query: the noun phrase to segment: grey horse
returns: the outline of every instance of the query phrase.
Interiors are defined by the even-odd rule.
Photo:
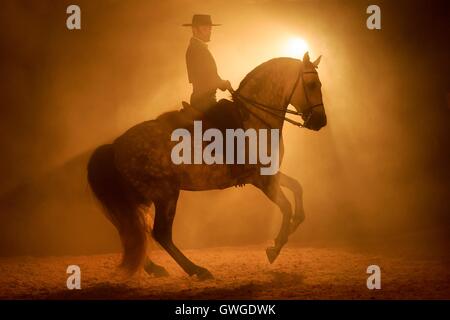
[[[266,253],[270,263],[274,261],[291,234],[305,218],[302,200],[302,188],[298,181],[279,171],[273,175],[261,175],[258,169],[261,165],[255,164],[242,166],[241,174],[238,178],[230,176],[228,164],[174,164],[171,158],[171,150],[177,142],[171,141],[171,133],[177,128],[193,121],[181,111],[172,111],[161,115],[156,119],[137,124],[115,140],[112,144],[102,145],[95,150],[88,163],[88,180],[93,193],[103,206],[107,216],[118,230],[124,250],[121,266],[131,274],[143,267],[146,272],[158,276],[168,275],[164,268],[152,262],[147,256],[147,245],[149,233],[166,250],[188,275],[204,279],[212,278],[212,274],[206,268],[196,265],[179,250],[172,240],[172,228],[180,190],[200,191],[233,187],[239,184],[251,184],[258,188],[281,209],[282,217],[281,228],[275,240],[274,246],[267,248]],[[242,120],[243,129],[278,129],[282,132],[283,125],[286,120],[305,128],[317,131],[326,125],[327,120],[322,100],[321,85],[317,71],[320,57],[312,63],[307,52],[302,60],[284,57],[272,59],[258,66],[245,77],[233,95],[236,106],[242,109],[247,116]],[[295,207],[293,213],[290,203],[280,187],[286,187],[292,191],[295,197]],[[155,207],[153,226],[148,223],[147,213],[152,203]],[[303,123],[297,122],[286,116],[289,113],[303,117]],[[279,163],[283,158],[283,141],[280,133]],[[293,106],[295,110],[288,109],[289,104]]]

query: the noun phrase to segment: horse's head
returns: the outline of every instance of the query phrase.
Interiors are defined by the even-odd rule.
[[[290,102],[302,116],[306,128],[317,131],[319,130],[327,124],[327,119],[322,99],[321,86],[317,70],[321,57],[321,56],[313,62],[310,61],[309,54],[305,53],[303,60],[303,67],[299,76],[297,87],[291,98]]]

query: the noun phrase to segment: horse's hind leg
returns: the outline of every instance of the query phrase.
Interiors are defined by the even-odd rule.
[[[156,277],[160,277],[169,276],[169,274],[164,267],[157,264],[152,261],[148,255],[144,259],[143,267],[144,271],[148,274]],[[145,214],[143,214],[145,222],[148,235],[151,236],[152,232],[152,218],[150,210],[151,204],[152,206],[152,201],[149,200],[147,201],[140,199],[147,204],[143,205],[141,204],[140,210]]]
[[[305,214],[303,206],[303,190],[299,182],[295,179],[279,171],[279,177],[280,177],[279,181],[281,186],[289,189],[293,192],[295,201],[295,210],[292,219],[290,227],[290,234],[294,232],[297,228],[305,219]]]
[[[179,193],[177,190],[175,195],[173,193],[170,197],[166,197],[155,201],[155,206],[156,210],[153,231],[153,236],[156,241],[160,243],[163,248],[167,251],[182,268],[187,273],[191,276],[195,275],[202,280],[213,278],[212,274],[206,269],[195,264],[186,257],[174,244],[172,238],[172,228],[176,210],[176,205]]]
[[[147,274],[156,276],[157,277],[161,277],[168,276],[169,274],[164,267],[161,266],[156,264],[147,256],[145,261],[144,264],[144,269]]]
[[[254,184],[265,193],[267,197],[275,203],[280,208],[282,215],[282,222],[280,230],[275,240],[275,245],[266,249],[266,253],[270,263],[273,263],[279,254],[282,248],[287,242],[289,234],[290,220],[291,220],[292,212],[291,204],[281,189],[278,179],[278,175],[273,176],[261,176],[261,178],[258,182]]]

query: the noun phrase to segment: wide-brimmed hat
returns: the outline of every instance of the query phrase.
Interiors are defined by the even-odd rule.
[[[219,26],[222,24],[213,24],[210,15],[200,14],[194,14],[192,18],[192,23],[188,24],[184,24],[181,26]]]

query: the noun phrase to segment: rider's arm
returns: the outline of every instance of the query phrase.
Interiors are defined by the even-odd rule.
[[[200,88],[208,88],[211,90],[219,88],[219,89],[224,90],[231,88],[229,81],[221,79],[217,72],[217,68],[214,59],[207,49],[204,50],[199,48],[192,48],[186,52],[186,60],[189,78],[190,82],[194,84],[195,87]]]

